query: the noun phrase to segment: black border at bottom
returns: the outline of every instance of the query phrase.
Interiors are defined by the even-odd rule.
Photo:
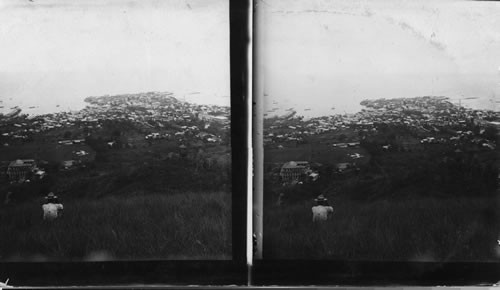
[[[110,262],[60,263],[56,262],[46,263],[26,263],[22,262],[12,263],[0,263],[0,273],[2,282],[9,278],[9,284],[17,287],[28,286],[85,286],[140,285],[223,285],[231,284],[240,285],[247,285],[247,268],[244,263],[231,261],[135,261],[131,262]]]
[[[387,286],[394,285],[435,286],[470,286],[475,285],[490,286],[500,281],[500,262],[462,262],[450,263],[428,262],[386,262],[356,261],[308,261],[286,260],[256,260],[252,268],[252,285],[261,286],[279,285],[284,286],[332,285],[353,286]]]

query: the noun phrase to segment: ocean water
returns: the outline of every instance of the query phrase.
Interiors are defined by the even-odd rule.
[[[286,114],[293,110],[297,112],[297,115],[309,118],[332,115],[339,114],[350,114],[358,112],[365,107],[359,104],[364,99],[356,98],[333,98],[328,102],[324,101],[320,102],[294,102],[289,99],[271,99],[268,97],[264,97],[267,98],[265,108],[263,114],[267,115],[264,117],[281,116]],[[448,99],[454,104],[473,109],[488,110],[499,111],[500,105],[500,101],[488,97],[469,99],[464,99],[457,97],[453,97]],[[379,99],[374,97],[375,98],[363,98],[366,99]]]
[[[307,118],[335,114],[357,113],[363,108],[359,103],[366,99],[370,100],[384,98],[388,99],[395,98],[408,98],[424,96],[445,96],[453,103],[467,108],[498,111],[500,107],[500,80],[482,75],[461,76],[451,75],[438,76],[424,75],[407,75],[403,74],[381,75],[360,74],[330,75],[324,74],[322,78],[315,77],[311,80],[298,74],[288,76],[287,79],[278,79],[272,76],[265,79],[268,84],[264,91],[264,112],[267,116],[280,115],[287,113],[292,108],[299,114]]]
[[[104,72],[91,74],[82,72],[78,73],[70,72],[32,73],[18,73],[0,74],[0,113],[9,113],[13,107],[21,108],[23,114],[36,115],[84,109],[87,104],[83,101],[86,97],[93,96],[132,94],[154,91],[165,92],[172,92],[174,97],[180,100],[201,104],[230,106],[229,89],[229,80],[222,82],[218,86],[195,83],[191,85],[183,83],[168,82],[168,75],[159,70],[157,73],[125,72],[109,74]]]

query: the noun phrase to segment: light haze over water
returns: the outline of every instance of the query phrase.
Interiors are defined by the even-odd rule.
[[[285,113],[287,109],[294,108],[298,114],[307,117],[358,112],[362,107],[359,103],[365,99],[435,96],[447,96],[455,103],[469,108],[498,110],[500,89],[500,2],[440,0],[435,1],[425,0],[406,1],[380,0],[350,1],[346,0],[325,1],[315,0],[270,0],[259,6],[264,15],[265,21],[261,27],[260,42],[262,46],[265,109],[268,115]]]

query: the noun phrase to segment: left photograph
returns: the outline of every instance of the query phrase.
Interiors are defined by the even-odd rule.
[[[151,260],[232,260],[231,108],[230,95],[229,0],[162,1],[158,0],[125,1],[117,0],[65,1],[61,0],[27,1],[8,0],[0,2],[0,240],[0,262],[17,262]]]

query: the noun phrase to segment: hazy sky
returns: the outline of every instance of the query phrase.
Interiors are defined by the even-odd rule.
[[[324,113],[334,105],[339,112],[359,110],[359,101],[370,98],[412,97],[426,95],[444,95],[454,98],[480,97],[469,102],[472,106],[493,108],[500,95],[500,2],[487,2],[440,0],[414,0],[408,1],[368,0],[364,1],[342,0],[329,1],[313,0],[259,0],[259,8],[264,10],[265,23],[262,27],[265,91],[267,95],[266,108],[295,106],[300,109],[310,108],[314,111]]]
[[[32,1],[0,0],[0,100],[12,105],[52,107],[56,104],[66,107],[79,106],[85,96],[150,91],[173,91],[182,97],[185,92],[201,92],[195,97],[202,102],[229,105],[229,4],[227,0],[192,0],[186,1],[166,0],[36,0]]]

